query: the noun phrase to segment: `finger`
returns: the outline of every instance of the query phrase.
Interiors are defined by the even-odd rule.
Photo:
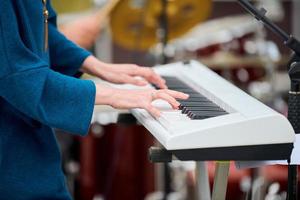
[[[166,84],[166,82],[163,78],[156,74],[154,74],[147,80],[150,82],[156,84],[159,88],[163,89],[167,89],[168,88]]]
[[[148,105],[146,108],[147,111],[153,116],[157,118],[160,117],[161,113],[158,109],[151,105]]]
[[[163,91],[175,98],[178,99],[188,99],[189,97],[189,95],[184,93],[172,90],[164,89]]]
[[[162,99],[168,102],[174,109],[178,109],[178,108],[180,104],[175,98],[171,96],[166,93],[159,92],[156,94],[156,98],[158,99]]]
[[[142,77],[149,82],[154,84],[158,86],[160,88],[165,89],[167,88],[166,83],[166,81],[153,71],[151,68],[147,67],[141,67],[137,65],[131,64],[125,64],[123,68],[122,67],[118,68],[111,68],[110,70],[115,72],[128,74],[130,76],[138,76]]]
[[[149,83],[145,80],[133,77],[127,75],[123,75],[123,79],[122,77],[123,83],[131,84],[139,86],[144,86],[148,84]]]
[[[153,69],[151,69],[147,68],[146,70],[150,71],[148,72],[149,74],[150,75],[146,76],[146,79],[150,82],[155,84],[161,88],[162,89],[167,89],[166,81],[159,75],[156,73],[155,73]]]
[[[141,76],[147,80],[149,82],[155,84],[159,87],[163,89],[167,89],[166,82],[162,77],[155,73],[153,69],[146,67],[138,67],[133,71],[134,72],[130,75]]]

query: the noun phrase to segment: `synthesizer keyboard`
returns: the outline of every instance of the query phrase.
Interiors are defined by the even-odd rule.
[[[175,63],[157,67],[154,68],[157,73],[164,77],[169,88],[175,90],[184,92],[190,95],[189,99],[181,101],[180,110],[173,110],[169,104],[162,100],[157,100],[152,103],[162,111],[160,117],[156,119],[143,109],[132,109],[131,112],[137,118],[140,123],[144,125],[163,146],[167,150],[171,152],[180,160],[251,160],[288,159],[293,148],[293,143],[295,139],[295,135],[292,127],[286,118],[252,97],[224,79],[203,65],[196,61]]]

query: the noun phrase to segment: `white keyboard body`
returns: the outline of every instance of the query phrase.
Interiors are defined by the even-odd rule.
[[[283,144],[293,143],[295,139],[295,135],[292,127],[286,118],[257,100],[250,96],[209,69],[196,61],[190,61],[190,64],[177,63],[156,67],[154,68],[157,73],[168,76],[175,76],[191,87],[228,112],[228,114],[201,120],[193,120],[188,117],[177,110],[172,110],[170,106],[165,102],[160,99],[152,103],[162,111],[162,115],[157,119],[153,117],[146,111],[142,109],[132,109],[131,111],[141,124],[145,126],[162,145],[168,150],[200,149],[226,147],[232,147],[258,145]]]

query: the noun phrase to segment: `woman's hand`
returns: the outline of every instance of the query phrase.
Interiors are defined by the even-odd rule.
[[[100,61],[94,57],[90,56],[85,60],[83,64],[82,71],[91,75],[93,75],[110,82],[120,84],[131,84],[139,86],[144,86],[150,83],[154,84],[163,89],[167,88],[166,84],[164,79],[163,79],[150,68],[146,67],[142,67],[132,64],[107,64]]]
[[[187,99],[188,95],[183,93],[171,90],[166,89],[158,90],[153,89],[137,90],[128,90],[116,89],[99,85],[96,85],[96,100],[95,104],[99,105],[109,105],[115,108],[120,109],[125,109],[140,108],[145,109],[151,114],[156,117],[160,117],[160,111],[151,104],[153,100],[160,99],[167,101],[174,109],[178,109],[179,103],[176,99]]]

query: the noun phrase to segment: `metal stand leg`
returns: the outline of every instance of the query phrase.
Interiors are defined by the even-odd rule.
[[[208,171],[207,169],[206,162],[196,162],[196,184],[197,200],[211,200],[210,188],[209,181]]]
[[[225,200],[226,198],[226,194],[228,178],[229,172],[230,162],[217,162],[215,172],[214,184],[213,189],[212,200]]]

